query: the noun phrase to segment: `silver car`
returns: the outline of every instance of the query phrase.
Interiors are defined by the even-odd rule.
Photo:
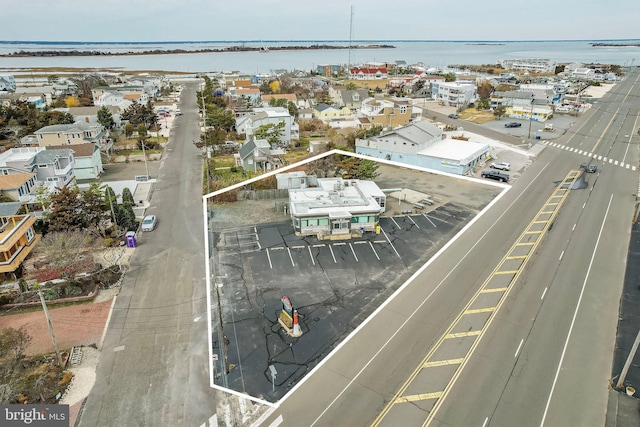
[[[492,163],[490,166],[491,168],[509,171],[511,166],[509,163],[505,162],[499,162],[495,163]]]
[[[141,224],[141,229],[143,232],[152,231],[156,228],[157,222],[157,217],[154,215],[149,215],[145,216]]]

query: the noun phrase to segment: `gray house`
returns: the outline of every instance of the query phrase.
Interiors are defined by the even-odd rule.
[[[251,170],[255,172],[260,171],[266,171],[280,167],[284,164],[283,156],[285,151],[281,149],[272,149],[269,143],[265,140],[258,140],[250,139],[240,147],[239,152],[234,155],[237,167],[241,167],[246,170]]]
[[[43,147],[23,147],[19,148],[12,148],[0,154],[0,174],[4,175],[30,173],[34,173],[38,182],[52,188],[66,186],[74,180],[75,176],[73,171],[75,166],[75,158],[72,150],[68,149],[52,150],[47,150]]]

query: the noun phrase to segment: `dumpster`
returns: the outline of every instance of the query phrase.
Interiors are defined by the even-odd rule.
[[[133,231],[130,231],[125,234],[126,242],[127,247],[131,248],[135,248],[137,245],[136,233]]]

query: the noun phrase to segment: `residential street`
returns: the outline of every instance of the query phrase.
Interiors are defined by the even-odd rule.
[[[206,331],[206,307],[204,277],[201,189],[201,152],[191,143],[199,137],[195,96],[198,82],[188,82],[183,91],[180,107],[184,115],[176,119],[165,155],[162,161],[148,213],[158,215],[158,226],[155,231],[139,235],[138,245],[116,301],[98,366],[96,384],[88,398],[80,417],[80,426],[123,426],[127,425],[172,426],[202,425],[216,412],[217,393],[209,389],[208,355]]]

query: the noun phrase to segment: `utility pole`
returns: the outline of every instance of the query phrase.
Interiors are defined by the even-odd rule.
[[[60,353],[57,344],[52,324],[48,311],[45,300],[41,289],[38,292],[41,302],[43,309],[48,325],[49,330],[53,344],[59,366],[62,367],[62,361]]]

